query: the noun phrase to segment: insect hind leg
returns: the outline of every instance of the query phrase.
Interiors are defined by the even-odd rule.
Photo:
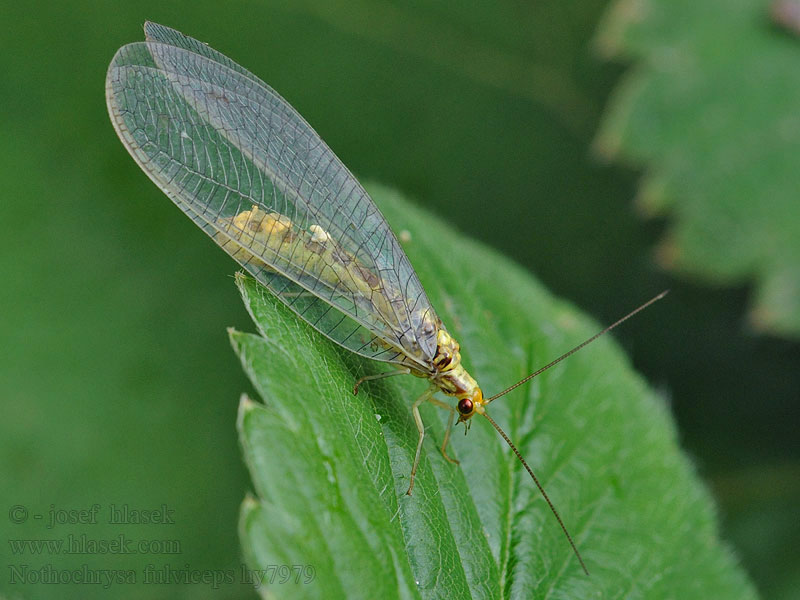
[[[410,374],[411,370],[407,366],[396,371],[385,372],[373,375],[364,376],[358,379],[355,384],[353,390],[353,394],[357,396],[361,384],[367,381],[376,380],[394,376]]]

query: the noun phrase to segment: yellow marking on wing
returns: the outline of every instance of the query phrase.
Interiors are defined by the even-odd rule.
[[[282,275],[306,288],[308,292],[323,299],[346,314],[355,308],[355,313],[361,317],[361,324],[384,333],[376,341],[382,347],[393,349],[415,361],[406,365],[416,371],[428,361],[421,348],[414,345],[416,328],[427,335],[434,334],[442,325],[431,311],[417,310],[409,314],[406,307],[411,303],[396,286],[380,277],[340,244],[321,225],[313,224],[304,229],[285,215],[275,212],[268,212],[254,204],[250,209],[217,221],[218,228],[236,242],[232,256],[242,264],[251,264]]]

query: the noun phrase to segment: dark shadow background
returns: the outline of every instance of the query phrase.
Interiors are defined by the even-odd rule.
[[[595,161],[589,148],[610,93],[625,68],[593,57],[590,41],[606,2],[498,2],[475,8],[456,2],[366,0],[285,2],[178,2],[22,4],[4,6],[0,87],[0,168],[2,175],[0,282],[0,348],[4,350],[0,371],[0,470],[5,508],[1,593],[29,598],[222,598],[255,597],[248,584],[142,585],[63,585],[42,583],[46,569],[136,569],[139,578],[151,564],[153,581],[237,569],[241,561],[236,530],[237,508],[249,486],[234,432],[238,394],[249,387],[228,344],[225,326],[252,329],[232,282],[235,266],[151,184],[122,148],[107,118],[103,88],[106,67],[119,45],[142,39],[142,21],[153,19],[207,42],[265,79],[297,108],[359,177],[394,185],[462,231],[510,255],[549,287],[606,323],[668,286],[672,295],[617,333],[636,365],[671,401],[685,447],[718,499],[724,533],[767,598],[788,598],[800,593],[800,439],[796,414],[800,391],[800,345],[749,332],[745,324],[749,287],[719,289],[669,276],[654,265],[651,252],[666,223],[643,220],[632,207],[640,172]],[[172,523],[108,525],[110,506],[165,510]],[[157,545],[126,556],[80,546],[80,537],[117,539],[120,534]],[[78,551],[66,555],[51,548],[23,554],[11,542],[35,538],[73,539]],[[47,525],[50,513],[72,522],[97,503],[100,521]],[[161,553],[171,540],[178,540],[180,553]]]

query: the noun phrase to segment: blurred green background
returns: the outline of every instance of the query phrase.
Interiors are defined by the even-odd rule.
[[[607,323],[665,287],[673,289],[667,300],[624,327],[617,335],[640,369],[670,400],[686,447],[717,496],[724,533],[766,598],[788,598],[800,595],[800,439],[796,414],[800,391],[800,347],[796,341],[758,334],[745,325],[750,284],[722,288],[671,276],[656,266],[652,251],[669,221],[643,219],[633,208],[641,171],[596,160],[590,150],[610,96],[627,66],[601,61],[591,45],[605,1],[484,3],[370,0],[285,2],[86,2],[3,5],[0,162],[3,183],[1,276],[0,465],[4,519],[0,594],[28,598],[252,598],[255,592],[246,584],[68,586],[40,582],[42,568],[143,569],[154,564],[154,577],[237,568],[241,561],[236,529],[238,506],[249,486],[234,428],[239,393],[250,388],[227,341],[226,326],[252,330],[231,279],[236,267],[152,185],[121,146],[109,122],[104,101],[104,71],[118,46],[142,39],[142,21],[155,20],[207,42],[262,77],[291,102],[360,178],[394,185],[463,231],[513,257],[553,290]],[[173,523],[132,526],[48,524],[48,515],[95,505],[168,510]],[[115,538],[122,531],[132,539],[180,541],[177,555],[80,552],[80,536]],[[69,554],[20,547],[15,540],[65,538],[72,534],[79,551]]]

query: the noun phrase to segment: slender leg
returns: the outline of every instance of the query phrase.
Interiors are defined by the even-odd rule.
[[[424,437],[424,425],[419,412],[419,406],[424,402],[430,399],[434,392],[434,388],[430,388],[414,402],[412,406],[412,411],[419,435],[415,456],[411,472],[409,489],[407,491],[407,495],[411,496],[414,485],[414,481],[416,472],[420,458],[420,454]]]
[[[353,393],[357,396],[359,388],[361,384],[367,381],[375,380],[393,376],[400,375],[410,374],[410,369],[406,368],[402,368],[397,371],[392,371],[381,373],[374,375],[365,376],[358,379],[354,387]]]
[[[459,461],[449,456],[446,451],[446,447],[449,440],[456,412],[456,409],[452,406],[433,397],[430,397],[430,402],[442,408],[447,409],[450,413],[446,430],[441,448],[441,451],[445,459],[454,464],[459,464]]]

